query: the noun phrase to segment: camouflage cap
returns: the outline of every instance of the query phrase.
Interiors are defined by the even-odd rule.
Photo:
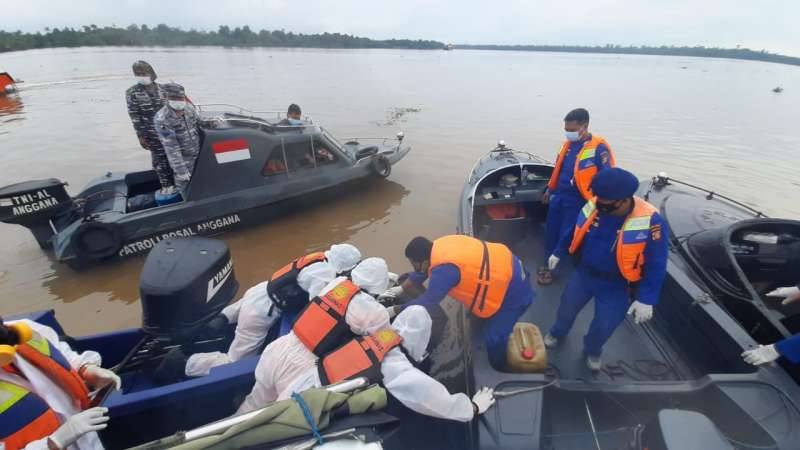
[[[166,83],[161,86],[167,97],[185,97],[185,91],[182,85],[175,83]]]

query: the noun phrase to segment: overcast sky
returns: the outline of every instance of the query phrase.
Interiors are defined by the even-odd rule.
[[[797,23],[800,18],[800,0],[523,0],[501,1],[473,0],[163,0],[23,0],[6,4],[0,20],[0,30],[38,31],[48,27],[80,26],[87,24],[127,26],[132,23],[153,25],[162,23],[183,28],[214,30],[221,24],[232,26],[248,25],[253,29],[282,29],[303,33],[340,32],[374,38],[423,38],[455,43],[573,44],[600,45],[608,43],[624,45],[698,45],[732,47],[737,45],[800,56],[800,34]]]

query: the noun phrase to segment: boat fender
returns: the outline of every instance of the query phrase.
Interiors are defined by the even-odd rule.
[[[383,178],[387,177],[391,174],[392,168],[391,162],[389,160],[385,155],[379,154],[374,157],[371,163],[371,167],[375,174]]]
[[[112,223],[91,221],[81,224],[75,232],[72,238],[73,248],[77,257],[81,259],[94,261],[104,259],[113,256],[122,248],[123,242],[123,236],[121,228],[118,224]]]

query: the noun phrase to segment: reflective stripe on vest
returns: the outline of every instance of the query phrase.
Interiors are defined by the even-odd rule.
[[[69,363],[59,350],[45,338],[37,333],[34,333],[33,338],[25,343],[16,346],[17,354],[21,356],[27,361],[35,366],[41,371],[52,381],[68,393],[81,409],[87,409],[90,405],[89,392],[85,383],[76,370],[71,367]]]
[[[593,134],[591,139],[585,142],[576,158],[572,179],[575,186],[582,196],[587,200],[593,197],[590,187],[593,179],[598,170],[594,161],[597,147],[601,144],[606,146],[610,158],[609,165],[615,167],[615,160],[610,147],[605,139],[597,135]],[[556,189],[564,161],[569,150],[571,142],[565,141],[559,153],[554,170],[548,183],[548,189],[551,193]]]
[[[642,277],[642,268],[644,264],[644,253],[649,238],[652,215],[658,212],[657,208],[638,197],[634,197],[634,207],[623,223],[622,229],[618,231],[616,246],[616,259],[620,272],[625,279],[632,283],[640,281]],[[570,255],[576,253],[582,244],[585,237],[597,217],[596,198],[592,198],[584,206],[579,214],[569,250]]]
[[[501,306],[513,274],[513,254],[504,244],[490,243],[465,235],[451,235],[434,240],[430,263],[431,269],[444,264],[453,264],[459,269],[460,277],[459,283],[449,291],[449,295],[466,306],[470,312],[478,317],[485,318],[493,316]]]
[[[52,434],[60,425],[58,417],[49,407],[46,402],[37,395],[18,385],[0,380],[0,438],[5,450],[14,450],[21,449],[32,442],[46,437]]]
[[[345,319],[347,309],[354,296],[361,290],[349,280],[344,280],[324,295],[313,298],[297,318],[293,326],[293,332],[304,345],[312,352],[319,357],[323,356],[337,347],[350,336],[350,329]]]
[[[385,328],[369,336],[355,338],[321,359],[318,365],[320,380],[323,386],[337,383],[341,381],[362,377],[368,378],[371,383],[379,383],[382,379],[380,368],[387,353],[402,343],[402,337],[394,330],[390,328]]]
[[[298,286],[297,279],[301,270],[315,263],[327,261],[323,252],[316,252],[294,260],[274,273],[267,285],[267,292],[275,304],[284,311],[289,312],[296,312],[305,307],[308,301],[308,293]]]

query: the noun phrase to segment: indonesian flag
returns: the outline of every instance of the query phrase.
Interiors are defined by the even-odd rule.
[[[226,140],[218,142],[212,144],[212,148],[214,152],[218,164],[222,164],[249,159],[251,158],[248,141],[246,139],[235,139],[231,140]]]

